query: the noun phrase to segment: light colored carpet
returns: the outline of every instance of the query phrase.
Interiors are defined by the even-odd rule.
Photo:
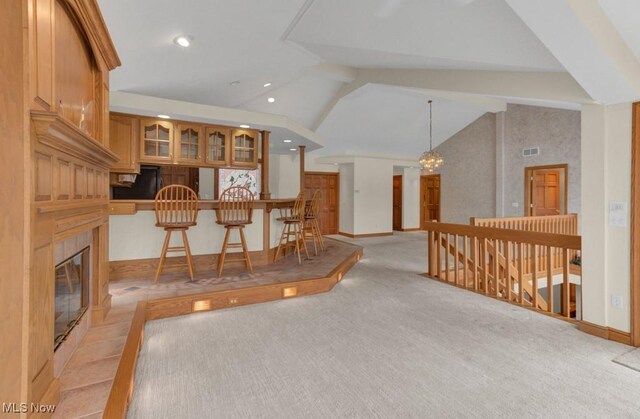
[[[615,358],[614,362],[640,372],[640,349],[634,349]]]
[[[418,276],[425,269],[426,247],[424,234],[403,233],[390,237],[356,240],[365,247],[365,258],[329,293],[320,295],[148,322],[136,374],[136,385],[128,418],[290,418],[533,417],[640,417],[640,373],[612,362],[614,358],[629,351],[629,347],[581,333],[571,324]]]

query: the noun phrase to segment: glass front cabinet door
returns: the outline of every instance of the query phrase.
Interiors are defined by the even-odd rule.
[[[202,131],[200,126],[196,125],[178,124],[176,130],[176,139],[174,144],[177,163],[190,163],[197,164],[202,161],[201,148],[202,150]]]
[[[170,163],[173,159],[173,149],[172,145],[173,129],[173,124],[167,121],[153,120],[143,120],[141,124],[141,131],[140,146],[141,144],[140,160],[146,162]]]
[[[208,165],[218,167],[224,167],[229,165],[229,141],[230,137],[228,128],[215,126],[207,126],[205,132],[206,130],[205,162]]]
[[[231,165],[234,167],[239,167],[256,168],[258,161],[258,132],[253,130],[239,129],[234,129],[232,132],[232,140]]]

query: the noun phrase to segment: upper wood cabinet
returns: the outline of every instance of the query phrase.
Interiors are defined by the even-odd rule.
[[[209,166],[220,167],[230,166],[230,149],[229,145],[230,139],[230,129],[226,127],[211,126],[207,126],[205,130],[206,134],[205,159],[205,164]]]
[[[240,129],[233,129],[231,139],[231,166],[236,167],[256,168],[258,161],[258,132],[254,130]]]
[[[177,123],[176,127],[174,147],[176,156],[175,160],[177,163],[194,164],[198,164],[202,162],[203,137],[202,132],[202,127],[199,125]]]
[[[139,131],[138,120],[137,118],[125,115],[110,114],[109,135],[109,142],[110,148],[121,160],[113,166],[111,170],[117,173],[139,173],[140,167],[137,155],[137,139]]]
[[[111,171],[115,173],[139,173],[140,164],[170,164],[182,166],[254,169],[258,166],[259,131],[248,129],[238,129],[231,127],[152,118],[126,114],[112,113],[110,117],[110,149],[121,158]]]
[[[173,122],[162,120],[157,120],[141,119],[140,152],[140,162],[163,163],[172,163],[174,158],[173,153]]]

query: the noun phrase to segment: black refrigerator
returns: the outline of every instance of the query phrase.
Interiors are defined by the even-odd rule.
[[[160,167],[152,166],[141,166],[140,173],[131,187],[113,187],[113,199],[126,199],[149,200],[153,200],[159,190],[163,187],[163,183],[160,171]]]

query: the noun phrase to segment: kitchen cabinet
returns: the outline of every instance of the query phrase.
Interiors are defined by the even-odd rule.
[[[121,159],[111,169],[112,172],[119,173],[139,173],[140,167],[137,156],[138,138],[139,129],[138,124],[139,122],[137,118],[126,115],[114,114],[110,114],[109,137],[109,143],[110,149]]]
[[[165,120],[159,120],[141,119],[140,152],[140,162],[147,163],[160,163],[165,164],[173,162],[173,123]]]
[[[198,165],[203,162],[202,155],[203,143],[202,126],[195,124],[190,124],[178,123],[176,126],[176,133],[174,141],[175,157],[175,162],[179,164],[189,164]]]
[[[232,167],[254,169],[257,167],[258,161],[258,132],[254,130],[240,129],[233,129],[231,137],[231,160],[230,164]]]

